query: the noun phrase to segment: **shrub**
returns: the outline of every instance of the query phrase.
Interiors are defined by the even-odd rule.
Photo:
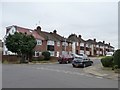
[[[115,51],[113,61],[114,59],[114,65],[115,65],[119,66],[117,67],[120,68],[120,49],[119,49]]]
[[[42,55],[41,54],[38,58],[39,62],[40,61],[44,60],[44,56]]]
[[[34,57],[33,56],[32,61],[40,61],[44,60],[44,56],[42,55],[38,56],[40,57]]]
[[[102,65],[105,67],[113,67],[113,56],[108,56],[101,59],[101,61]]]
[[[50,60],[50,52],[46,51],[44,52],[42,52],[43,57],[44,55],[44,60]]]

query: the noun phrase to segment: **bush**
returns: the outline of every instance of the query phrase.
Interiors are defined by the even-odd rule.
[[[41,54],[38,58],[40,62],[41,61],[44,60],[44,56],[42,55]]]
[[[116,52],[114,54],[114,59],[113,57],[114,62],[114,66],[115,65],[119,66],[117,67],[120,68],[120,49],[116,50]]]
[[[42,52],[43,57],[44,55],[44,60],[50,60],[50,52],[46,51],[44,52]]]
[[[105,67],[113,67],[113,56],[108,56],[101,59],[101,61],[102,65]]]
[[[44,56],[42,55],[38,56],[40,57],[34,57],[33,56],[32,61],[40,61],[44,60]]]

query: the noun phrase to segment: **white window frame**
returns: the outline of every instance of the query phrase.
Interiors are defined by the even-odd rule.
[[[69,46],[72,46],[71,42],[70,44],[69,42]]]
[[[41,56],[39,55],[41,54],[37,55],[39,52],[40,51],[35,51],[35,55],[33,56],[37,57]]]
[[[48,51],[50,52],[50,56],[55,56],[55,51]]]
[[[48,42],[47,40],[47,45],[53,45],[54,47],[54,41],[49,40]]]
[[[60,42],[57,42],[57,46],[60,46]]]
[[[99,47],[99,45],[96,45],[96,47]]]
[[[89,47],[87,43],[86,46],[87,47]]]
[[[42,45],[42,40],[37,39],[36,42],[37,40],[37,45]]]
[[[62,42],[62,46],[65,46],[65,42]]]
[[[77,43],[77,46],[79,46],[79,42],[75,42]]]
[[[68,42],[62,42],[62,46],[66,46],[64,45],[68,46]]]
[[[79,43],[81,44],[79,45],[84,47],[84,43]]]

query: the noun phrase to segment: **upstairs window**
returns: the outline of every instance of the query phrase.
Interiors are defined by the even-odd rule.
[[[80,46],[84,46],[84,43],[80,43]],[[87,47],[88,47],[87,43],[86,46]]]
[[[47,41],[47,45],[53,45],[54,47],[54,41]]]
[[[42,40],[37,40],[37,45],[42,45]]]
[[[66,42],[62,42],[62,46],[68,46],[68,43]]]
[[[79,46],[79,42],[77,42],[77,46]]]
[[[57,46],[60,46],[60,42],[57,42]]]

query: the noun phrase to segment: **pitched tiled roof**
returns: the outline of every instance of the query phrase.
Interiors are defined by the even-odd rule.
[[[76,34],[71,34],[68,38],[68,40],[70,40],[75,42],[79,42],[79,40]]]
[[[89,38],[86,42],[86,43],[95,44],[94,40],[90,39]]]
[[[52,35],[51,31],[50,33],[42,31],[39,33],[43,34],[45,39],[48,40],[58,41],[60,40],[56,38]]]
[[[17,26],[16,27],[17,31],[23,33],[27,33],[29,35],[33,35],[35,37],[33,38],[44,40],[44,38],[39,35],[35,30],[25,28]]]
[[[82,39],[83,38],[78,37],[78,39],[79,41],[84,43],[86,41]]]
[[[65,38],[56,33],[51,33],[52,35],[60,41],[65,41]]]
[[[110,48],[115,48],[112,46],[110,46]]]
[[[97,44],[103,46],[104,45],[103,42],[99,41],[98,43],[97,41]]]

